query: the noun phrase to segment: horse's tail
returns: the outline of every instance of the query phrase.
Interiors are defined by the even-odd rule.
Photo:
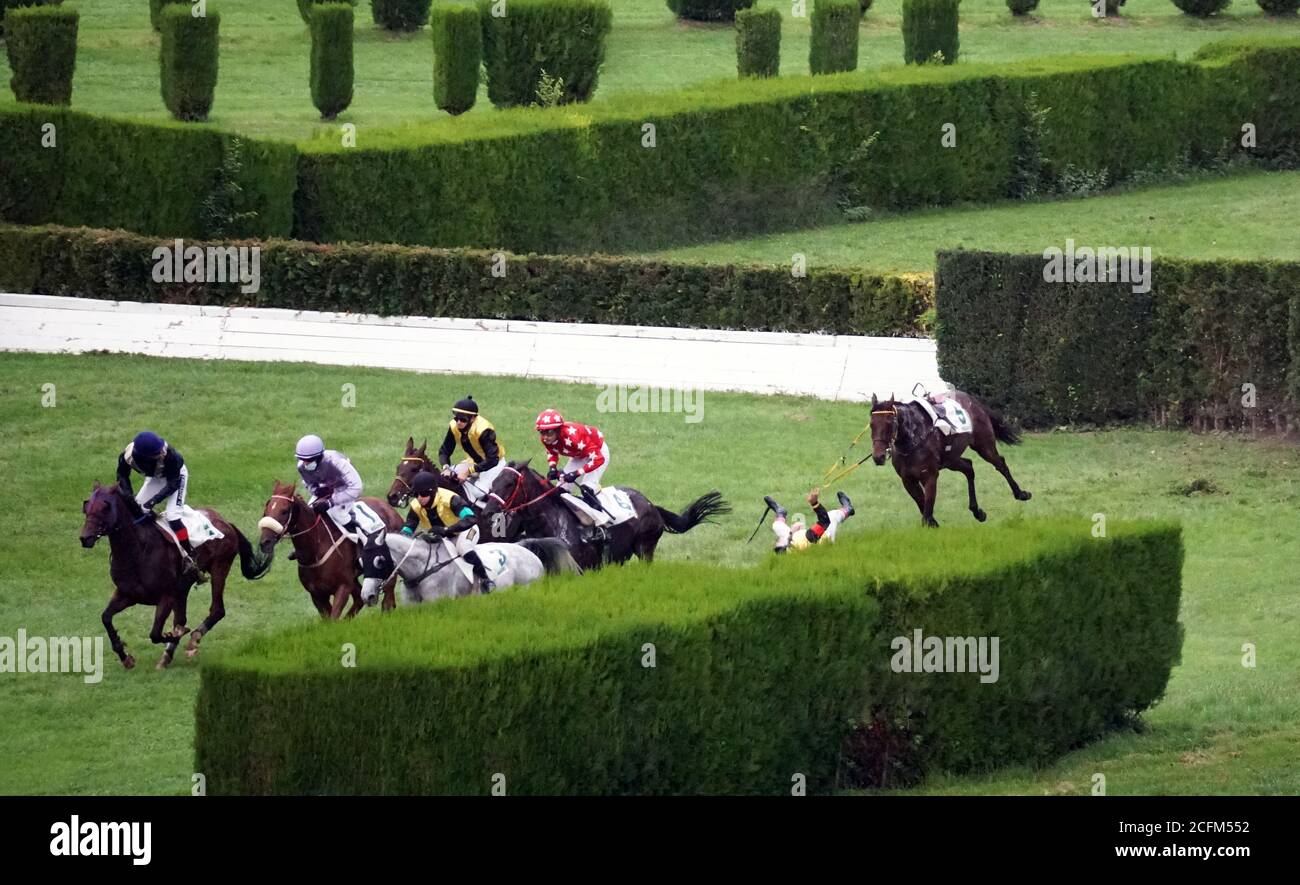
[[[520,540],[517,543],[537,556],[544,566],[547,575],[568,574],[583,575],[583,570],[572,556],[566,544],[557,538],[533,538]]]
[[[1000,415],[989,409],[989,417],[997,440],[1010,445],[1016,445],[1020,443],[1021,439],[1020,435],[1017,431],[1004,421]]]
[[[667,530],[671,533],[682,534],[699,524],[708,521],[710,516],[731,513],[731,508],[716,489],[693,501],[682,514],[677,514],[657,505],[654,506],[663,519]]]
[[[250,580],[260,579],[268,573],[273,562],[273,552],[264,556],[255,551],[250,543],[237,527],[232,526],[237,538],[241,572],[244,578]]]

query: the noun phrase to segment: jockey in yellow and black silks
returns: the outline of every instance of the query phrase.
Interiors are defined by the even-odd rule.
[[[490,489],[493,481],[505,463],[505,450],[498,440],[495,427],[479,413],[479,407],[470,395],[454,404],[447,432],[439,452],[439,463],[444,476],[454,475],[463,485],[467,499],[473,503],[485,496]],[[467,456],[452,468],[451,461],[458,444]]]
[[[450,489],[438,485],[438,476],[423,470],[414,477],[409,512],[401,533],[409,535],[418,535],[424,540],[435,543],[440,539],[448,545],[451,556],[459,555],[472,567],[481,592],[489,592],[492,584],[481,561],[473,548],[476,537],[476,513],[467,501]]]
[[[774,549],[776,553],[785,553],[791,548],[802,551],[825,538],[834,543],[839,525],[855,513],[849,497],[843,491],[837,492],[840,508],[829,511],[819,501],[819,489],[815,488],[810,491],[807,499],[817,518],[817,523],[806,527],[801,517],[797,517],[792,525],[787,522],[787,511],[770,496],[765,496],[765,501],[775,515],[772,527],[776,539]]]

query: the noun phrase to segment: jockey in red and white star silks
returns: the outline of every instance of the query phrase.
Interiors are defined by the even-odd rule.
[[[548,408],[537,417],[536,426],[546,451],[549,466],[548,479],[560,481],[571,492],[579,495],[608,522],[608,517],[595,494],[601,490],[600,480],[609,464],[610,452],[602,432],[594,426],[565,421],[558,411]],[[558,458],[563,455],[570,459],[562,472],[558,469]]]

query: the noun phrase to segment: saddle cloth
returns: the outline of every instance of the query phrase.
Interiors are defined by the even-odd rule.
[[[385,524],[379,516],[370,506],[358,500],[352,507],[352,514],[361,531],[369,534],[386,528]],[[344,527],[335,512],[332,508],[329,513],[336,525],[343,531]],[[355,541],[359,540],[357,537],[349,534],[350,538]]]
[[[932,399],[918,396],[913,397],[913,401],[922,406],[929,415],[932,421],[944,436],[973,432],[973,426],[969,415],[954,397],[940,394]]]
[[[200,511],[183,504],[181,517],[181,521],[187,531],[191,547],[196,549],[205,542],[224,538],[224,534],[213,525],[207,516]],[[156,520],[156,524],[168,539],[179,546],[174,533],[163,517],[159,516]]]
[[[635,508],[624,490],[612,486],[602,488],[597,496],[610,519],[608,527],[620,525],[636,518]],[[566,493],[561,493],[561,497],[585,525],[594,525],[595,515],[592,509],[579,497]]]

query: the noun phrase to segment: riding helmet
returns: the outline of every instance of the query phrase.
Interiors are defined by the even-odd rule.
[[[560,429],[564,423],[564,419],[558,411],[553,409],[548,409],[540,413],[536,421],[536,429],[540,432],[546,430]]]
[[[297,458],[306,461],[312,460],[321,456],[324,452],[324,444],[321,438],[316,435],[308,435],[301,438],[297,443],[295,452]]]
[[[416,497],[434,494],[438,485],[437,476],[429,471],[422,471],[414,477],[412,484],[412,492]]]
[[[158,435],[150,431],[142,431],[135,436],[133,442],[133,454],[144,457],[154,457],[161,453],[165,444],[163,439]]]
[[[457,417],[461,415],[476,416],[479,414],[479,408],[476,402],[473,400],[472,395],[467,395],[466,398],[462,399],[455,403],[452,412],[453,417]]]

